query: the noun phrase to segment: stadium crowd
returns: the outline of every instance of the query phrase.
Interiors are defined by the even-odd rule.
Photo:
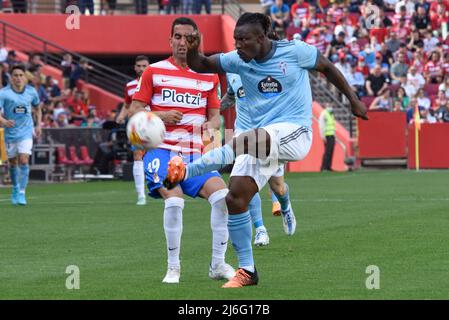
[[[89,96],[88,91],[83,88],[81,80],[85,79],[88,70],[92,68],[86,60],[81,60],[77,65],[70,54],[65,54],[64,59],[61,63],[61,67],[63,75],[63,83],[61,84],[51,76],[43,74],[42,69],[44,63],[40,54],[32,54],[25,65],[28,84],[35,87],[43,104],[42,114],[43,112],[41,128],[89,127],[100,127],[103,120],[98,118],[95,106],[89,104]],[[18,60],[16,52],[13,50],[7,51],[3,46],[0,50],[0,89],[10,83],[10,75],[9,71],[12,66],[23,63]]]
[[[449,0],[312,0],[260,0],[265,13],[271,15],[274,30],[288,39],[299,39],[318,47],[321,53],[331,60],[344,75],[357,94],[366,104],[370,110],[407,112],[407,121],[413,121],[413,109],[418,104],[422,122],[449,122],[449,40],[447,28],[449,17]]]

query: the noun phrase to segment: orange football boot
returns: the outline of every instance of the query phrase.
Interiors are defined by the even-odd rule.
[[[186,173],[186,164],[185,164],[180,156],[173,156],[168,163],[167,174],[163,182],[164,186],[168,189],[172,189],[181,182],[183,181]]]
[[[272,203],[272,212],[273,216],[280,216],[281,214],[281,207],[280,202],[277,201]]]
[[[253,273],[250,272],[241,268],[239,268],[236,272],[234,277],[223,285],[222,288],[240,288],[244,286],[258,285],[258,277],[257,270]]]

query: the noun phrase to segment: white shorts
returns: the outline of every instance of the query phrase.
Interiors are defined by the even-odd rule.
[[[6,143],[7,155],[9,159],[14,158],[19,154],[26,154],[30,155],[32,154],[33,140],[31,139],[26,139],[21,141],[12,143]]]
[[[253,177],[260,191],[268,181],[272,175],[278,177],[284,175],[284,163],[291,161],[296,161],[304,159],[310,150],[312,142],[312,133],[310,129],[290,123],[278,123],[261,128],[267,131],[270,136],[271,143],[269,157],[265,160],[260,160],[250,155],[241,155],[236,158],[231,176],[249,176]]]

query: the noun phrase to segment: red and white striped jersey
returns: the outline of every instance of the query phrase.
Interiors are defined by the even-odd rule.
[[[159,148],[170,150],[177,152],[188,153],[202,152],[203,146],[201,125],[207,120],[207,108],[220,108],[220,102],[218,98],[218,91],[219,79],[216,74],[203,74],[197,73],[189,68],[183,68],[177,65],[172,57],[153,64],[146,68],[141,78],[132,99],[137,100],[148,104],[152,111],[165,111],[176,110],[183,113],[183,118],[178,124],[174,125],[166,124],[166,136]]]
[[[138,84],[138,78],[127,83],[125,87],[124,98],[126,104],[131,104],[133,95],[135,91]]]

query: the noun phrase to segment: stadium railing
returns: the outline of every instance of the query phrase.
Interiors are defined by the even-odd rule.
[[[28,54],[39,53],[44,63],[59,69],[61,68],[61,62],[65,53],[69,53],[73,56],[74,62],[78,62],[82,59],[86,59],[93,68],[87,71],[85,81],[91,84],[95,85],[119,96],[123,95],[123,89],[127,82],[132,81],[131,77],[86,57],[62,47],[58,45],[11,24],[0,19],[0,40],[1,38],[4,46]]]

